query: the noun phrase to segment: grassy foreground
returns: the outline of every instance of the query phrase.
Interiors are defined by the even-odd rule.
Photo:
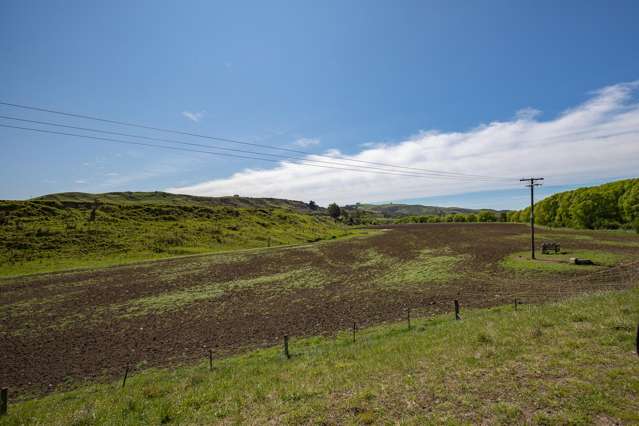
[[[123,390],[119,381],[110,384],[90,385],[76,390],[11,405],[8,416],[0,419],[0,424],[208,424],[212,423],[279,424],[372,424],[400,422],[404,424],[592,424],[639,423],[639,358],[634,350],[636,328],[639,317],[639,289],[624,292],[590,295],[559,303],[537,306],[522,306],[516,311],[510,306],[481,310],[462,310],[463,320],[456,322],[448,315],[413,321],[413,328],[408,331],[405,322],[360,330],[354,344],[349,333],[332,338],[318,337],[291,341],[292,360],[285,359],[277,347],[215,361],[213,372],[208,372],[208,362],[169,370],[149,370],[133,373]]]

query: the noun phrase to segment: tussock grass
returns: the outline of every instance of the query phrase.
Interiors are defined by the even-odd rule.
[[[639,317],[639,289],[624,292],[589,295],[554,304],[520,306],[516,312],[509,306],[480,310],[463,310],[463,321],[454,321],[451,314],[413,321],[412,330],[400,323],[360,330],[354,344],[348,331],[334,338],[318,337],[291,341],[292,360],[285,360],[279,346],[215,361],[213,372],[209,372],[207,362],[168,370],[155,369],[134,372],[123,390],[118,382],[90,386],[9,406],[10,415],[0,419],[0,424],[236,424],[379,424],[400,422],[404,424],[550,424],[639,423],[639,359],[634,352],[634,335]]]

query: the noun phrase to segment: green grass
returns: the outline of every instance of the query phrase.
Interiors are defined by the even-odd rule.
[[[389,271],[380,277],[379,281],[380,285],[393,286],[420,285],[426,283],[443,283],[448,281],[453,277],[455,267],[464,259],[465,255],[453,255],[442,253],[437,253],[432,250],[422,250],[417,258],[413,260],[402,262],[397,262],[389,266]]]
[[[613,253],[601,251],[578,250],[557,254],[552,254],[548,255],[537,252],[535,261],[531,259],[530,251],[524,251],[510,254],[499,263],[505,268],[522,272],[560,272],[591,271],[603,267],[607,267],[614,266],[626,258],[625,256]],[[595,265],[576,265],[569,263],[569,259],[573,257],[588,259],[593,261]]]
[[[91,215],[91,204],[54,201],[0,201],[0,277],[57,271],[80,268],[96,268],[171,257],[263,247],[297,244],[339,238],[365,232],[346,227],[325,216],[276,207],[260,208],[174,204],[160,205],[154,197],[152,203],[101,204],[94,221],[89,220]]]
[[[132,300],[120,306],[111,306],[110,309],[121,309],[126,312],[126,316],[145,315],[151,313],[169,310],[176,310],[197,301],[214,299],[230,291],[242,289],[255,289],[259,292],[259,286],[269,286],[269,289],[277,288],[280,293],[296,288],[312,288],[319,287],[328,279],[320,270],[309,267],[304,267],[296,270],[268,275],[264,275],[253,278],[224,282],[214,282],[171,292]]]
[[[455,269],[467,255],[462,254],[452,255],[448,249],[435,251],[430,249],[421,249],[413,260],[401,260],[381,253],[371,247],[361,252],[358,260],[351,264],[354,271],[369,268],[376,269],[380,272],[373,279],[373,283],[380,287],[387,288],[393,288],[410,287],[441,283],[447,282],[455,276]]]
[[[399,422],[403,424],[606,424],[639,422],[639,361],[634,351],[634,337],[639,310],[639,290],[585,296],[557,304],[520,306],[516,312],[510,307],[463,311],[464,321],[453,321],[450,314],[414,321],[410,331],[401,323],[360,330],[354,344],[347,332],[334,338],[292,339],[292,360],[283,359],[279,346],[215,361],[213,372],[209,372],[207,362],[171,369],[154,369],[134,372],[122,390],[119,382],[85,386],[76,390],[9,405],[9,415],[0,419],[0,424],[213,424],[387,424]]]

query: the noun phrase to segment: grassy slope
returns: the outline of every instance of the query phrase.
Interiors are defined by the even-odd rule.
[[[270,198],[255,198],[234,196],[218,197],[203,197],[180,194],[174,194],[155,191],[157,192],[116,192],[96,194],[73,192],[50,194],[32,199],[32,201],[55,201],[67,204],[87,203],[92,204],[96,199],[101,203],[106,203],[123,205],[142,204],[150,204],[168,206],[201,206],[205,207],[220,206],[247,208],[286,208],[305,213],[312,212],[306,203],[299,201]]]
[[[401,421],[405,424],[508,424],[521,423],[546,424],[639,423],[639,360],[634,352],[634,338],[639,312],[639,289],[625,292],[591,295],[552,305],[508,307],[463,312],[464,321],[453,321],[450,315],[415,321],[410,331],[402,324],[393,324],[360,331],[354,344],[347,333],[336,338],[313,338],[291,342],[292,360],[283,359],[279,348],[260,350],[244,355],[215,361],[214,372],[209,372],[207,363],[170,370],[149,370],[134,374],[122,390],[118,381],[109,385],[91,385],[80,389],[10,406],[10,415],[0,420],[1,424],[78,424],[237,423],[259,424],[274,423],[340,423],[365,424]]]
[[[132,193],[137,195],[129,201],[118,204],[102,201],[94,222],[89,221],[92,203],[79,196],[55,200],[21,201],[0,201],[0,276],[53,271],[81,267],[99,267],[157,258],[260,247],[272,245],[295,244],[339,237],[354,233],[325,216],[305,214],[302,207],[296,210],[273,206],[286,206],[285,202],[270,204],[262,199],[239,199],[243,205],[252,202],[263,207],[251,208],[218,205],[203,204],[183,204],[183,197],[169,197],[165,204],[160,204],[155,193]],[[109,201],[120,201],[121,196],[111,194]]]

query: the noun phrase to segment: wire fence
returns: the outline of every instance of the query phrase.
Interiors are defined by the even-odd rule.
[[[510,305],[515,309],[522,305],[560,302],[575,296],[591,293],[628,290],[639,285],[639,261],[634,261],[588,274],[553,280],[536,288],[528,286],[518,290],[496,282],[493,287],[481,289],[473,289],[473,284],[483,283],[480,278],[469,281],[469,289],[458,289],[450,288],[431,297],[438,300],[435,304],[424,305],[408,303],[399,310],[395,319],[374,323],[378,325],[385,323],[396,323],[404,319],[409,330],[416,320],[423,320],[449,312],[451,321],[463,319],[462,311],[464,307],[477,308]],[[354,342],[362,326],[368,326],[374,324],[350,318],[350,324],[348,320],[341,321],[349,324],[349,328],[338,330],[336,334],[350,333]],[[279,337],[282,347],[282,356],[287,359],[291,358],[292,334],[285,334]],[[209,369],[213,370],[214,358],[214,351],[209,349],[200,355],[192,358],[194,360],[208,359]],[[486,297],[486,291],[494,292],[494,298],[478,304],[477,299]],[[272,341],[259,345],[252,345],[253,349],[275,346],[278,342]],[[125,373],[123,387],[127,376],[133,369],[128,364],[124,369]],[[639,355],[639,325],[637,335],[637,355]]]
[[[488,284],[479,277],[469,280],[467,286],[462,289],[455,287],[444,288],[439,292],[435,292],[430,299],[434,301],[425,305],[418,303],[407,303],[398,310],[396,318],[385,322],[397,322],[404,319],[409,330],[415,324],[415,320],[423,320],[448,312],[452,321],[464,319],[462,311],[465,307],[477,308],[510,305],[515,309],[524,304],[536,304],[562,301],[577,295],[590,293],[626,290],[636,287],[639,282],[639,261],[636,261],[593,272],[587,275],[579,275],[568,278],[556,279],[543,283],[539,283],[534,287],[525,282],[519,289],[506,281]],[[122,367],[122,379],[121,386],[125,387],[127,381],[136,370],[136,364],[145,363],[139,357],[144,354],[144,349],[136,348],[134,357]],[[349,323],[349,329],[338,328],[337,334],[346,332],[352,334],[352,341],[356,340],[357,334],[361,327],[380,323],[379,321],[367,322],[351,318],[343,320],[340,324]],[[194,361],[208,359],[209,370],[213,370],[215,355],[213,349],[209,348],[187,358]],[[282,356],[287,359],[291,358],[291,334],[285,334],[279,337],[282,345]],[[3,387],[0,391],[0,415],[7,414],[8,398],[8,389]],[[276,339],[265,343],[251,345],[251,349],[271,347],[277,344]],[[637,325],[636,350],[639,356],[639,324]],[[487,294],[493,296],[487,299]]]

